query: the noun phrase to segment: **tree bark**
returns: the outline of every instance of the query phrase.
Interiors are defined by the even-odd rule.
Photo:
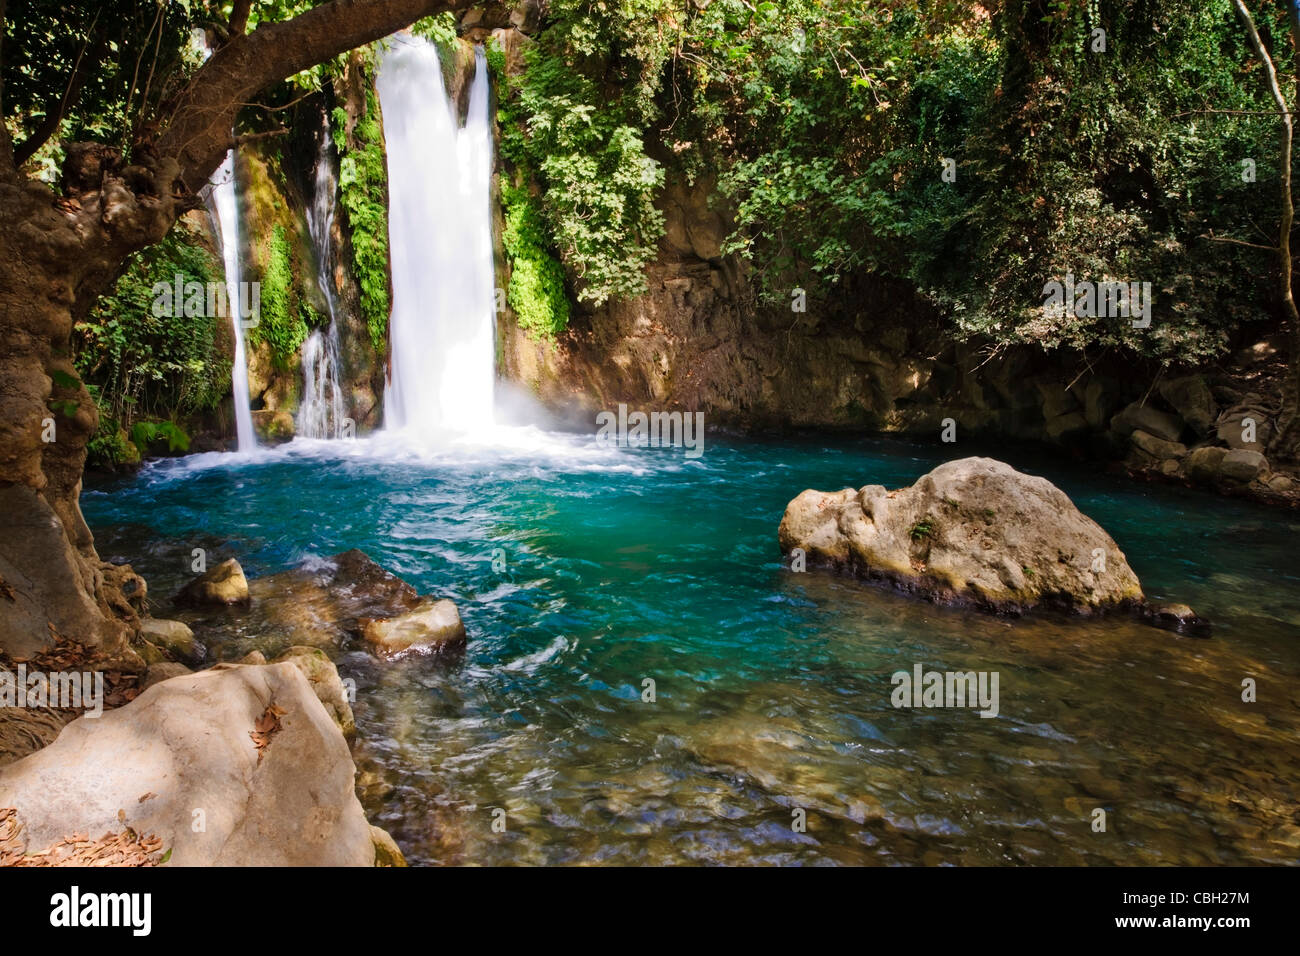
[[[78,505],[87,444],[98,424],[95,403],[74,373],[70,343],[71,329],[118,276],[128,256],[164,237],[182,212],[196,204],[198,192],[233,144],[232,128],[239,108],[267,86],[345,51],[380,38],[432,13],[474,6],[469,0],[334,0],[281,23],[264,24],[250,34],[236,36],[211,57],[161,115],[158,138],[139,145],[131,166],[107,146],[70,144],[61,197],[45,184],[21,176],[13,160],[12,145],[0,123],[0,586],[0,649],[25,653],[50,643],[53,632],[91,644],[120,648],[136,631],[145,593],[142,580],[101,563]]]

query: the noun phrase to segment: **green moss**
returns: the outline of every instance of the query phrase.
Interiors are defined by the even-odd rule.
[[[560,264],[546,249],[541,210],[524,188],[505,187],[502,191],[502,202],[505,213],[504,245],[511,269],[507,298],[508,303],[515,312],[519,326],[533,337],[551,337],[566,327],[570,316],[569,304],[564,287],[564,273]]]
[[[387,352],[387,328],[390,306],[386,165],[377,98],[372,86],[367,94],[365,112],[358,118],[350,143],[344,133],[348,115],[341,108],[334,111],[334,139],[340,153],[340,203],[346,212],[360,297],[360,306],[376,353],[382,357]]]
[[[909,535],[913,541],[919,541],[932,537],[936,529],[932,520],[927,517],[916,522],[909,531]]]
[[[308,320],[311,316],[310,310],[294,285],[294,274],[292,266],[292,253],[286,231],[282,225],[276,224],[273,229],[269,244],[267,264],[261,282],[260,302],[261,306],[258,324],[247,331],[251,343],[265,342],[270,346],[274,362],[281,368],[287,368],[308,335]]]

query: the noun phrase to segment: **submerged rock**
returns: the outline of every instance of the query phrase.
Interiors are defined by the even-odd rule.
[[[434,601],[400,617],[384,619],[370,619],[362,622],[362,636],[381,654],[389,656],[413,649],[424,651],[439,651],[464,645],[466,633],[455,604],[449,600],[443,599]]]
[[[1163,602],[1150,602],[1142,608],[1142,616],[1144,620],[1156,627],[1196,637],[1210,637],[1211,623],[1198,615],[1186,604]]]
[[[183,587],[173,600],[180,605],[201,606],[247,604],[250,600],[249,586],[242,568],[237,560],[231,558],[210,569]]]
[[[173,865],[291,866],[312,865],[374,865],[377,855],[371,831],[354,790],[354,767],[344,738],[297,665],[284,663],[253,667],[227,665],[157,683],[127,705],[95,718],[82,717],[70,723],[48,747],[0,770],[0,807],[15,807],[27,852],[37,852],[73,834],[132,831],[159,838]]]
[[[778,532],[784,554],[801,548],[809,564],[845,570],[870,580],[879,580],[939,602],[970,604],[993,612],[1018,613],[1041,604],[1083,613],[1141,605],[1144,599],[1139,580],[1113,539],[1095,522],[1079,511],[1065,494],[1044,478],[1024,475],[1001,461],[972,457],[943,464],[908,488],[890,491],[878,485],[835,492],[805,491],[788,505]]]

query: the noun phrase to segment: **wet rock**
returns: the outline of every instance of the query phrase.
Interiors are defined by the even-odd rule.
[[[174,659],[193,665],[201,664],[205,657],[205,648],[195,637],[191,629],[181,621],[147,618],[141,621],[141,636],[150,644],[165,651]]]
[[[354,736],[356,731],[354,716],[350,706],[349,695],[335,665],[323,651],[318,648],[302,646],[295,646],[278,656],[272,663],[289,662],[298,668],[308,680],[317,697],[347,738]]]
[[[455,604],[448,599],[435,601],[399,617],[384,619],[372,619],[362,622],[362,635],[380,654],[391,656],[408,650],[437,651],[456,647],[465,644],[466,633]]]
[[[323,865],[373,866],[376,853],[370,829],[353,788],[354,768],[345,740],[299,669],[289,662],[261,667],[224,666],[155,684],[130,703],[94,719],[83,717],[67,725],[52,744],[0,771],[0,806],[15,808],[28,849],[44,848],[74,833],[118,833],[126,828],[160,838],[172,865],[286,866]],[[259,750],[252,733],[266,725],[268,709],[275,707],[278,721]],[[201,811],[204,828],[196,833],[195,810]]]
[[[354,549],[300,568],[253,580],[249,587],[270,635],[260,650],[272,656],[284,651],[289,644],[327,648],[339,647],[351,636],[360,633],[362,619],[398,617],[420,606],[422,597],[415,588],[383,568],[362,552]]]
[[[1145,405],[1135,402],[1126,407],[1112,419],[1111,428],[1122,435],[1128,435],[1139,429],[1157,438],[1172,442],[1178,441],[1183,431],[1183,421],[1176,416],[1159,410],[1149,405]]]
[[[1256,451],[1240,449],[1232,449],[1225,454],[1219,466],[1219,475],[1224,479],[1237,482],[1248,482],[1254,479],[1267,470],[1268,464],[1264,455]]]
[[[1209,638],[1211,629],[1211,623],[1198,615],[1186,604],[1166,602],[1151,602],[1143,606],[1142,616],[1145,621],[1157,627],[1196,637]]]
[[[833,492],[805,491],[790,503],[780,524],[779,539],[783,554],[800,547],[810,563],[846,570],[870,580],[880,580],[933,600],[969,604],[991,611],[1016,613],[1044,603],[1084,613],[1141,603],[1141,585],[1114,541],[1100,526],[1077,510],[1066,495],[1045,479],[1023,474],[1001,462],[986,458],[968,458],[943,464],[910,487],[890,492],[879,485]]]
[[[175,603],[186,606],[220,606],[247,604],[250,600],[249,586],[242,568],[236,559],[231,558],[210,569],[183,587],[174,599]]]
[[[375,867],[407,867],[408,865],[400,849],[390,834],[382,828],[372,825],[370,829],[375,852]]]

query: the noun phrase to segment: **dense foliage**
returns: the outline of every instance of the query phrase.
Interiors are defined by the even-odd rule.
[[[995,344],[1032,341],[1047,347],[1118,348],[1168,361],[1199,361],[1221,352],[1234,326],[1260,316],[1270,302],[1268,254],[1217,240],[1231,236],[1266,245],[1277,216],[1277,118],[1230,2],[1182,0],[1012,0],[983,7],[953,2],[822,0],[752,3],[741,0],[555,0],[539,41],[503,97],[504,154],[540,192],[546,238],[578,281],[578,298],[594,302],[635,293],[662,226],[654,206],[665,172],[689,180],[708,175],[735,223],[726,249],[750,259],[755,286],[775,303],[800,286],[836,307],[835,289],[846,276],[874,273],[906,278],[938,306],[957,336],[976,335]],[[1151,282],[1154,300],[1151,328],[1135,330],[1126,317],[1053,316],[1044,310],[1044,283],[1070,273],[1081,280]],[[1282,10],[1260,9],[1260,24],[1285,71],[1290,62]],[[1244,159],[1255,162],[1255,182],[1242,180]]]
[[[265,342],[269,345],[274,362],[281,368],[287,368],[309,333],[309,327],[319,323],[319,317],[314,314],[294,278],[292,250],[284,226],[276,223],[269,240],[266,265],[261,279],[260,294],[260,312],[257,323],[248,329],[247,338],[250,343]]]
[[[229,390],[231,367],[220,344],[219,331],[230,319],[202,309],[185,309],[184,303],[156,295],[156,288],[197,283],[206,289],[209,283],[222,281],[207,252],[181,227],[161,242],[133,256],[112,292],[102,297],[86,320],[77,324],[74,331],[74,360],[78,372],[96,399],[101,423],[88,448],[92,463],[117,464],[135,461],[151,441],[165,438],[172,450],[183,450],[189,442],[178,422],[216,408]]]

